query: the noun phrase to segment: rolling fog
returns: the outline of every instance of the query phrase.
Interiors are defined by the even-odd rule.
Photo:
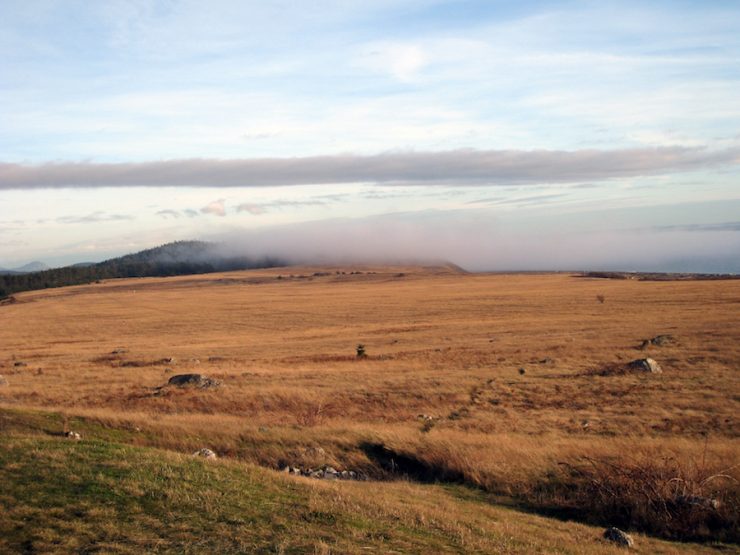
[[[207,238],[221,243],[225,254],[276,257],[296,264],[347,263],[428,263],[451,262],[471,271],[605,270],[725,273],[740,273],[740,224],[733,223],[694,227],[661,226],[602,229],[587,221],[564,217],[540,219],[533,216],[517,221],[493,216],[484,210],[472,216],[470,211],[431,212],[395,214],[353,220],[338,219],[269,228],[253,231],[238,231]]]

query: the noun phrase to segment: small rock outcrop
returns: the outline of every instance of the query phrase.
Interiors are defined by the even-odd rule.
[[[611,527],[606,529],[603,536],[606,540],[613,542],[621,546],[629,548],[634,546],[634,541],[630,535],[615,527]]]
[[[648,357],[649,358],[639,359],[635,360],[629,363],[629,368],[633,370],[637,370],[646,372],[651,373],[662,373],[662,369],[660,365],[653,359]]]
[[[212,460],[217,459],[217,454],[216,456],[215,452],[210,449],[206,448],[203,448],[193,453],[193,456],[199,457]]]
[[[282,471],[290,475],[308,477],[317,479],[332,480],[368,480],[365,475],[354,471],[348,470],[339,471],[331,466],[327,465],[316,469],[310,468],[303,468],[292,466],[285,466]]]
[[[187,387],[210,388],[219,386],[222,383],[217,380],[212,379],[200,374],[179,374],[171,377],[168,381],[168,385],[179,387]]]
[[[649,339],[644,340],[641,345],[641,349],[644,349],[652,345],[655,346],[663,346],[668,345],[674,342],[673,336],[669,334],[661,334]]]
[[[72,431],[68,431],[64,433],[65,438],[66,438],[70,440],[79,441],[81,440],[81,436],[79,433]]]

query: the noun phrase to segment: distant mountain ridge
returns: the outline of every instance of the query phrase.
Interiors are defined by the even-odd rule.
[[[244,256],[236,256],[230,253],[217,244],[198,241],[178,241],[98,263],[89,264],[85,263],[59,268],[21,273],[15,271],[0,275],[0,299],[23,291],[88,283],[103,279],[115,278],[168,276],[271,267],[285,264],[280,259],[268,257],[255,258]]]
[[[20,267],[8,269],[0,268],[0,274],[19,274],[28,273],[47,270],[51,267],[42,262],[38,261],[34,261]]]

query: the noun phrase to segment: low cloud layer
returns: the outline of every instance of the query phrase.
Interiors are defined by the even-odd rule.
[[[430,263],[450,261],[472,271],[555,270],[689,271],[696,272],[740,272],[740,262],[735,254],[740,251],[740,230],[726,225],[717,229],[715,234],[697,233],[700,226],[685,229],[659,230],[641,227],[631,230],[603,229],[595,222],[585,231],[564,217],[541,223],[543,229],[539,232],[530,231],[535,222],[531,218],[517,227],[483,209],[474,213],[455,211],[432,211],[387,215],[358,219],[336,219],[238,232],[212,237],[228,246],[231,254],[275,257],[295,263]],[[620,219],[618,212],[612,212],[610,217]],[[647,209],[642,216],[649,219],[650,213]]]
[[[0,190],[69,187],[185,186],[210,187],[247,187],[371,182],[376,183],[489,185],[587,181],[689,171],[740,163],[740,149],[713,150],[687,147],[663,147],[614,150],[538,151],[504,150],[460,150],[437,152],[392,152],[366,156],[346,154],[297,158],[276,158],[219,160],[195,159],[134,163],[47,163],[38,165],[0,164]]]
[[[132,216],[119,214],[108,214],[102,211],[97,211],[95,212],[81,216],[63,216],[56,219],[56,223],[67,224],[80,224],[97,223],[115,221],[122,221],[135,219]]]

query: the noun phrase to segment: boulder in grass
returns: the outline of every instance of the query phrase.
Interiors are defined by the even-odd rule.
[[[651,373],[662,373],[662,369],[660,365],[653,359],[648,357],[649,358],[639,359],[635,360],[629,363],[629,368],[633,370],[637,370],[646,372]]]
[[[206,448],[202,448],[193,454],[194,456],[203,458],[213,460],[217,459],[217,455],[210,449]]]
[[[179,374],[171,377],[168,381],[168,385],[179,387],[189,387],[187,386],[202,388],[216,387],[220,385],[219,381],[212,379],[200,374]]]
[[[643,341],[640,347],[643,350],[651,346],[657,346],[659,347],[669,345],[674,343],[674,339],[672,335],[668,334],[661,334],[649,339]]]
[[[79,433],[72,431],[66,431],[64,435],[67,439],[75,441],[79,441],[81,440],[81,436]]]
[[[615,543],[623,547],[629,548],[634,546],[634,541],[630,535],[615,527],[611,527],[604,531],[603,537],[607,540]]]

